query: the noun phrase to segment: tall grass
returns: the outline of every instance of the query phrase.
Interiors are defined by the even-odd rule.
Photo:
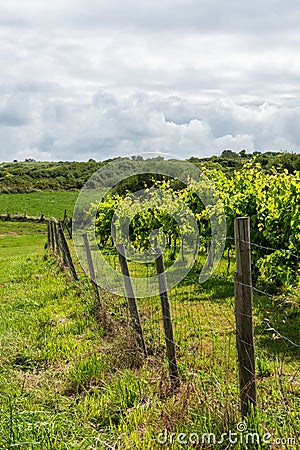
[[[201,443],[203,434],[213,433],[219,441],[222,433],[235,432],[241,419],[239,414],[237,370],[235,347],[232,271],[226,279],[227,262],[223,261],[217,273],[204,286],[199,286],[193,273],[184,281],[170,292],[170,296],[181,381],[177,390],[173,391],[170,385],[161,324],[159,299],[145,299],[138,301],[149,355],[146,359],[139,354],[131,335],[125,299],[101,291],[102,300],[110,317],[111,324],[97,322],[96,301],[89,283],[77,264],[81,281],[73,283],[67,273],[61,271],[56,261],[43,247],[44,235],[34,234],[34,224],[28,224],[27,235],[14,224],[0,223],[0,233],[13,245],[17,237],[8,233],[12,232],[24,238],[23,246],[1,247],[0,256],[0,448],[41,449],[138,449],[145,450],[166,448],[179,449],[210,448],[223,449],[232,447],[228,437],[216,444]],[[268,431],[272,436],[271,444],[254,444],[252,448],[298,448],[284,444],[276,445],[275,439],[296,437],[300,426],[299,355],[296,349],[279,345],[277,340],[265,332],[262,323],[261,299],[255,298],[256,341],[258,345],[258,412],[245,421],[248,431],[257,432],[261,436]],[[200,437],[200,444],[180,443],[179,433],[195,433]],[[159,443],[159,432],[168,437],[165,443]],[[240,442],[234,448],[251,448]]]

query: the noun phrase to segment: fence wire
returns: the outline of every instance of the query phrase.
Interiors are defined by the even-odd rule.
[[[228,409],[239,410],[238,368],[236,342],[237,336],[234,300],[234,277],[235,265],[233,251],[229,248],[222,259],[216,272],[202,285],[198,284],[199,275],[206,256],[200,255],[194,267],[186,278],[168,292],[171,312],[177,363],[181,380],[192,382],[196,393],[207,402],[213,402],[223,405],[228,414]],[[252,284],[236,283],[253,291],[253,311],[251,316],[243,314],[245,319],[250,317],[253,321],[255,357],[255,370],[249,372],[255,377],[257,388],[257,406],[275,416],[278,421],[284,420],[299,438],[297,413],[300,409],[300,353],[299,330],[300,321],[299,294],[274,295],[252,281]],[[166,345],[160,296],[141,298],[137,301],[148,356],[167,369]],[[156,275],[155,263],[140,264],[128,261],[131,277],[144,277],[147,284],[147,278]],[[113,249],[105,249],[105,256],[111,267],[120,272],[120,268],[117,252]],[[260,246],[252,242],[242,241],[261,250],[273,252],[281,249]],[[126,314],[126,325],[129,335],[131,331],[129,318]],[[282,249],[289,256],[299,259],[300,256]],[[111,302],[108,309],[113,313],[115,305]],[[120,309],[127,310],[125,298]],[[229,237],[228,241],[234,242],[234,238]],[[249,371],[249,367],[242,367]]]

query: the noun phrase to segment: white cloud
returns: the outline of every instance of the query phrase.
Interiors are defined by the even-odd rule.
[[[184,156],[212,154],[228,146],[234,150],[281,149],[299,151],[299,126],[300,64],[298,56],[300,40],[299,24],[300,10],[298,0],[272,0],[244,2],[213,0],[157,0],[141,2],[136,0],[77,0],[28,1],[3,0],[0,9],[0,160],[36,152],[41,158],[70,159],[105,158],[132,151],[159,149]]]
[[[102,159],[144,151],[150,152],[158,150],[183,157],[196,156],[202,157],[221,152],[225,147],[239,152],[243,148],[249,151],[274,149],[297,150],[297,141],[300,136],[298,125],[300,117],[300,108],[288,108],[266,103],[258,106],[240,105],[228,99],[223,99],[208,105],[174,97],[161,97],[140,92],[127,96],[117,96],[105,91],[98,91],[86,104],[76,103],[65,97],[47,97],[40,92],[30,99],[27,112],[31,120],[22,124],[16,122],[19,115],[19,109],[15,120],[9,126],[5,123],[0,126],[0,148],[3,149],[2,159],[7,159],[7,145],[14,150],[9,153],[10,158],[23,158],[29,154],[42,159],[53,159],[82,160],[90,158]]]

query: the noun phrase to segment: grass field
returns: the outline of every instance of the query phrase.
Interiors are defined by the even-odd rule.
[[[42,213],[46,217],[51,217],[62,218],[64,214],[64,210],[67,209],[67,213],[69,217],[72,216],[74,206],[79,193],[79,191],[38,191],[27,194],[0,194],[0,214],[4,214],[8,213],[15,214],[24,214],[25,211],[28,216],[41,216]]]
[[[46,239],[46,224],[34,224],[25,222],[21,223],[13,222],[0,222],[0,257],[1,261],[5,260],[9,260],[10,264],[17,257],[33,254],[40,252]]]
[[[293,319],[295,339],[299,329],[299,305],[297,297],[290,298],[288,314],[284,299],[271,300],[255,297],[255,332],[257,351],[258,410],[256,417],[250,417],[246,422],[249,431],[258,433],[262,437],[267,431],[272,436],[269,443],[242,445],[240,436],[246,437],[247,431],[238,434],[239,442],[233,445],[228,440],[228,431],[237,432],[237,425],[240,421],[238,401],[238,380],[235,345],[233,291],[233,265],[226,276],[227,261],[223,261],[215,275],[202,286],[197,283],[197,270],[170,292],[181,384],[175,393],[170,389],[160,315],[159,299],[145,299],[138,301],[149,355],[147,359],[139,355],[131,337],[125,299],[101,291],[102,300],[111,317],[99,322],[96,312],[96,303],[91,288],[76,261],[76,267],[80,274],[80,282],[73,282],[44,247],[46,239],[44,225],[23,223],[0,222],[0,448],[43,449],[135,449],[148,450],[166,448],[178,449],[275,448],[298,448],[290,439],[296,437],[300,428],[299,414],[300,404],[299,349],[265,329],[263,322],[266,313],[275,320],[277,329],[287,334]],[[203,433],[214,433],[218,442],[208,444],[208,436]],[[178,437],[178,433],[186,433],[189,438]],[[222,432],[227,434],[221,443]],[[200,444],[195,444],[198,435]]]

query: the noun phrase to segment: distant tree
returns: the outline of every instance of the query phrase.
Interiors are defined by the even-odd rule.
[[[263,154],[259,155],[258,154],[257,162],[260,163],[263,168],[265,168],[269,163],[269,157],[268,157]]]
[[[195,157],[193,156],[188,159],[186,160],[188,161],[195,164],[196,163],[197,163],[201,162],[201,158]]]
[[[293,173],[295,170],[299,171],[300,169],[300,156],[299,154],[285,153],[286,154],[277,155],[274,159],[273,157],[272,166],[281,166],[286,169],[287,169],[289,173]]]
[[[229,159],[233,158],[237,158],[238,154],[235,152],[229,149],[225,150],[221,153],[221,158],[225,158]]]

